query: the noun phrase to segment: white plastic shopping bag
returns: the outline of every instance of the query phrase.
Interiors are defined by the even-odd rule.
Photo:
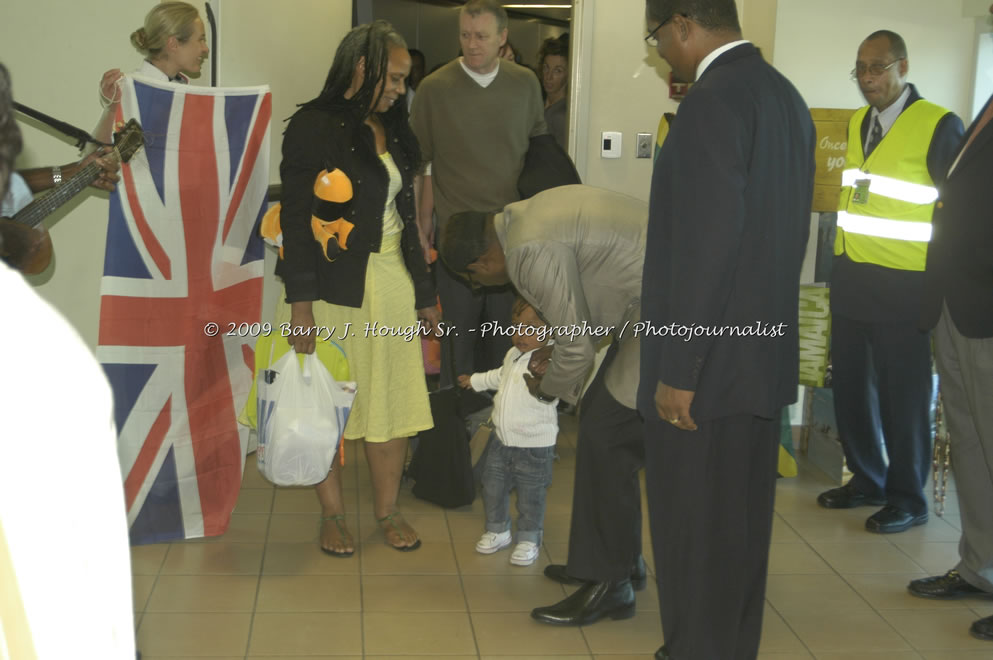
[[[303,356],[303,369],[297,352],[292,349],[273,364],[271,351],[269,367],[257,373],[257,425],[259,440],[257,455],[258,468],[264,477],[276,485],[289,486],[305,486],[317,484],[326,478],[344,430],[355,394],[355,382],[337,382],[314,353]]]

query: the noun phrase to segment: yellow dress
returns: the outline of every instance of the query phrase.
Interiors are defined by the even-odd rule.
[[[357,392],[344,434],[345,439],[364,439],[369,442],[384,442],[397,437],[407,437],[433,427],[425,379],[420,337],[411,335],[409,330],[417,325],[413,283],[404,263],[400,246],[402,225],[394,200],[402,185],[401,175],[388,151],[380,156],[391,177],[384,216],[382,245],[379,253],[371,253],[366,272],[365,292],[361,308],[341,306],[318,300],[313,302],[313,313],[317,327],[333,328],[333,340],[343,348],[348,359],[351,379],[357,382]],[[290,305],[285,303],[285,292],[276,308],[276,325],[290,322]],[[366,330],[374,325],[378,331],[376,335]]]

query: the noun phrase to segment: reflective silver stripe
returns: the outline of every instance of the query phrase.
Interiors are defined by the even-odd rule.
[[[865,173],[857,169],[844,170],[842,177],[842,185],[854,187],[857,180],[864,179],[870,179],[869,194],[878,194],[890,198],[915,204],[927,204],[934,203],[938,198],[938,192],[935,187],[911,183],[876,174]]]
[[[843,211],[838,211],[838,226],[847,232],[890,239],[920,242],[929,242],[932,234],[932,226],[930,222],[919,222],[888,219],[853,214]]]

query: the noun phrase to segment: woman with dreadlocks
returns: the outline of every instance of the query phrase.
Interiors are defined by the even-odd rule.
[[[313,353],[317,337],[330,334],[345,350],[358,391],[343,437],[363,441],[374,490],[374,514],[391,546],[404,552],[420,547],[418,535],[402,517],[395,506],[409,437],[433,426],[424,376],[420,343],[402,335],[419,326],[432,329],[439,320],[434,287],[421,250],[415,218],[413,179],[421,158],[417,142],[409,127],[404,82],[412,66],[405,41],[386,21],[378,21],[352,29],[339,46],[322,92],[293,115],[284,136],[280,170],[283,192],[280,220],[283,236],[283,255],[275,270],[285,285],[285,296],[276,310],[277,322],[290,322],[290,343],[298,353]],[[322,507],[320,541],[322,551],[335,556],[350,556],[355,544],[345,522],[341,470],[336,468],[315,488]]]

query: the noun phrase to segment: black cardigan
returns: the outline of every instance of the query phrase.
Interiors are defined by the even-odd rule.
[[[373,131],[346,112],[331,112],[319,109],[303,109],[293,116],[284,136],[280,169],[283,193],[280,221],[283,236],[284,258],[277,263],[276,274],[285,282],[287,302],[322,300],[337,305],[362,307],[369,252],[380,252],[389,175],[376,150]],[[416,309],[432,306],[436,303],[435,289],[423,257],[416,223],[413,178],[417,165],[401,147],[399,139],[386,128],[387,147],[402,176],[402,187],[396,198],[396,206],[403,223],[401,246],[405,263],[414,283]],[[355,225],[347,240],[348,248],[333,263],[326,260],[311,230],[311,219],[317,200],[313,192],[315,180],[322,169],[330,170],[341,169],[352,182],[353,199],[344,205],[344,218]]]

